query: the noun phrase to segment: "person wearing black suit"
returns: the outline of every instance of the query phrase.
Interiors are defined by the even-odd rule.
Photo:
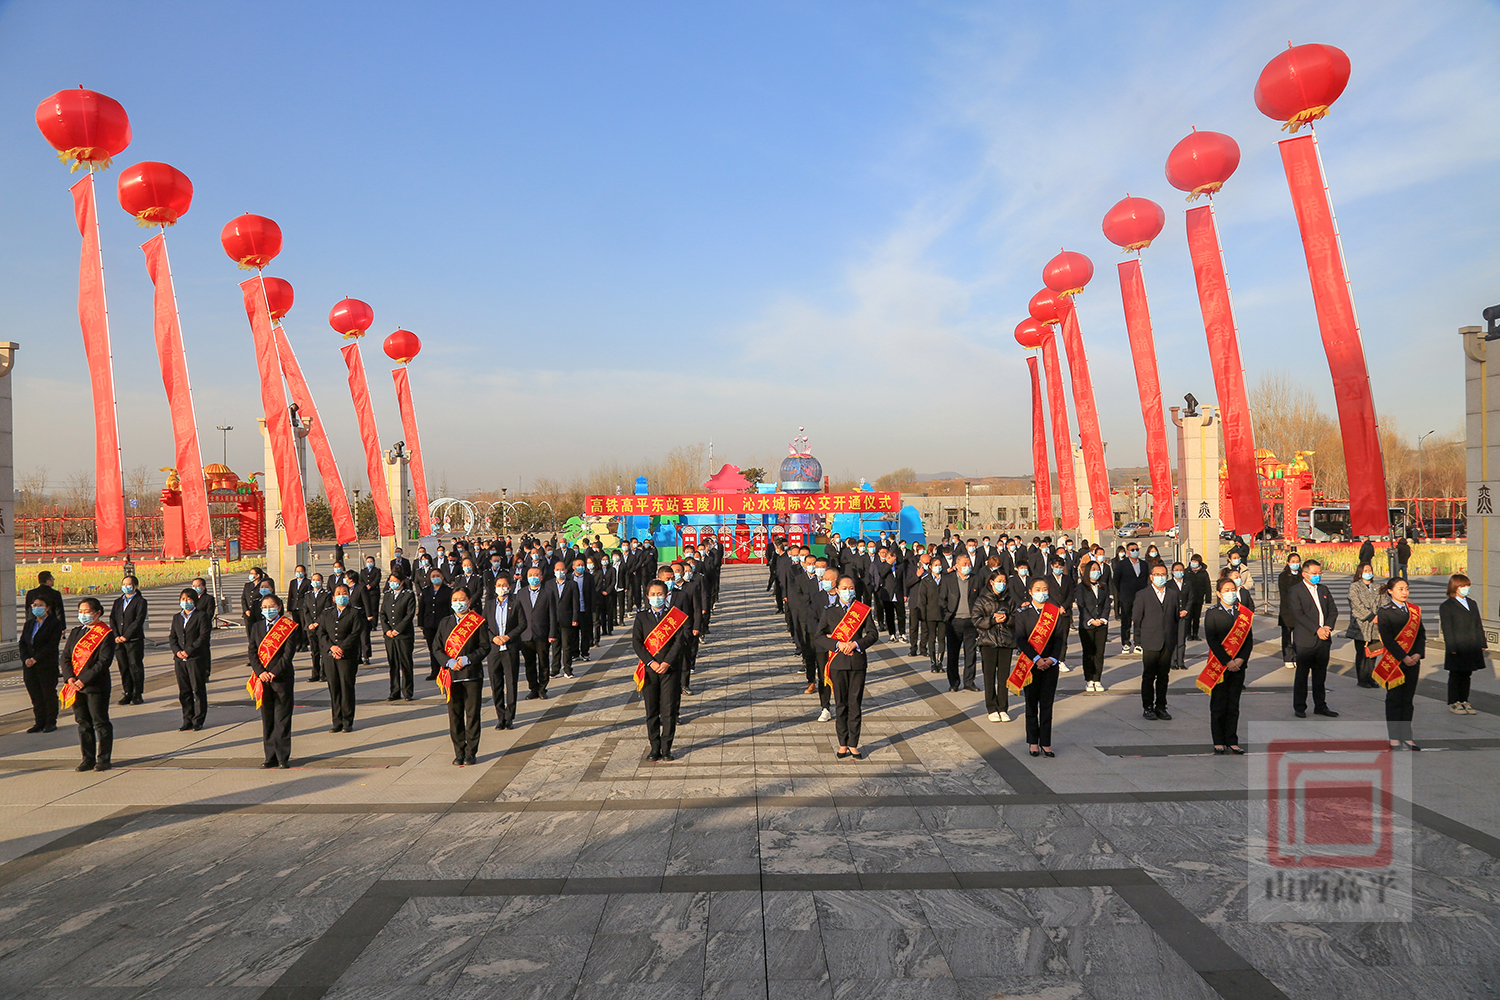
[[[668,610],[669,600],[666,583],[659,580],[649,584],[646,589],[648,606],[637,614],[632,627],[632,648],[639,661],[645,666],[644,681],[641,691],[646,717],[646,730],[651,749],[648,759],[652,761],[673,760],[672,747],[675,737],[680,691],[680,671],[686,648],[685,634],[691,622],[684,623],[663,648],[653,655],[647,649],[646,640]]]
[[[1294,713],[1299,719],[1306,716],[1309,678],[1312,685],[1314,714],[1335,717],[1339,714],[1328,707],[1325,694],[1325,681],[1331,646],[1331,638],[1339,617],[1337,607],[1327,586],[1321,583],[1321,565],[1316,559],[1306,559],[1302,565],[1301,579],[1288,589],[1283,613],[1291,625],[1295,666],[1293,701]]]
[[[169,639],[169,647],[173,655],[183,722],[178,731],[202,730],[206,718],[207,704],[206,688],[207,676],[207,654],[211,633],[210,620],[197,613],[197,596],[192,588],[186,588],[179,594],[179,613],[173,616]]]
[[[1055,757],[1051,747],[1051,725],[1062,651],[1063,637],[1070,625],[1067,609],[1060,609],[1059,619],[1046,644],[1040,650],[1032,645],[1031,636],[1044,606],[1050,603],[1048,583],[1043,579],[1032,580],[1029,592],[1030,599],[1017,608],[1011,616],[1011,628],[1017,656],[1028,656],[1033,660],[1032,681],[1022,689],[1026,707],[1026,736],[1030,756]]]
[[[976,647],[977,633],[972,617],[972,606],[980,593],[979,582],[973,575],[973,567],[967,555],[957,557],[955,573],[945,575],[939,586],[941,610],[946,630],[947,655],[947,675],[951,693],[962,690],[977,691],[976,677],[977,659]]]
[[[553,578],[544,588],[552,596],[556,617],[558,641],[551,644],[550,652],[549,677],[561,676],[573,677],[572,663],[577,644],[576,633],[578,628],[579,588],[570,576],[566,563],[559,559],[552,562]]]
[[[547,690],[550,673],[551,649],[557,644],[560,633],[558,622],[557,591],[552,587],[543,584],[541,567],[533,565],[527,568],[527,588],[518,596],[525,615],[525,627],[520,638],[529,689],[527,700],[547,698]]]
[[[897,564],[889,549],[882,547],[876,552],[876,559],[872,562],[867,583],[875,608],[879,614],[879,625],[885,632],[889,640],[894,641],[900,634],[896,624],[897,608],[903,593],[902,582],[897,572]]]
[[[263,570],[259,567],[253,567],[247,575],[247,582],[243,585],[241,598],[242,616],[242,622],[248,625],[252,618],[258,616],[259,600],[260,595],[258,591],[260,579],[263,575]]]
[[[35,587],[30,593],[28,604],[29,614],[19,637],[19,651],[23,665],[23,680],[32,705],[35,723],[27,733],[55,732],[59,706],[57,691],[59,676],[59,645],[63,632],[63,620]]]
[[[412,563],[403,553],[402,547],[396,547],[389,565],[390,574],[400,573],[403,580],[412,580]]]
[[[311,582],[308,578],[305,567],[299,564],[295,568],[293,580],[289,583],[285,604],[286,612],[300,627],[294,637],[295,647],[299,650],[307,647],[306,632],[301,614],[303,600],[311,589]]]
[[[589,661],[593,630],[593,622],[597,584],[587,569],[584,558],[578,557],[571,564],[573,585],[575,590],[575,602],[574,609],[577,623],[574,629],[573,640],[575,645],[573,651],[575,659]]]
[[[1422,660],[1425,656],[1426,636],[1425,623],[1419,624],[1415,635],[1409,645],[1401,643],[1400,634],[1408,623],[1409,586],[1406,580],[1394,577],[1387,581],[1386,590],[1391,602],[1377,609],[1377,620],[1382,648],[1396,658],[1404,678],[1403,682],[1386,690],[1385,709],[1389,741],[1393,748],[1404,744],[1410,750],[1420,750],[1412,732],[1413,704]]]
[[[325,585],[321,574],[314,573],[309,583],[309,589],[303,598],[299,620],[304,643],[310,652],[311,666],[310,682],[317,683],[324,682],[324,659],[326,651],[321,643],[319,621],[324,611],[332,606],[332,594]]]
[[[339,584],[333,591],[333,605],[324,611],[319,621],[319,639],[325,651],[324,670],[329,685],[332,725],[329,732],[354,732],[355,696],[355,679],[360,661],[360,640],[365,628],[363,611],[353,605],[348,584]]]
[[[1008,578],[997,566],[991,573],[974,603],[971,614],[977,631],[977,643],[982,665],[983,686],[988,720],[992,722],[1009,722],[1007,678],[1010,672],[1014,647],[1010,619],[1015,610],[1014,596],[1009,590]]]
[[[290,768],[291,724],[294,701],[295,676],[294,663],[296,644],[292,637],[284,641],[269,662],[261,665],[258,648],[268,632],[285,610],[280,599],[273,594],[262,598],[260,615],[248,625],[248,669],[260,679],[263,685],[260,712],[262,723],[264,760],[261,768]]]
[[[112,633],[106,633],[103,640],[84,662],[81,670],[75,671],[73,663],[74,648],[95,623],[103,620],[103,608],[99,601],[91,597],[84,597],[78,604],[78,626],[71,630],[65,646],[62,659],[65,682],[73,685],[77,692],[73,706],[83,759],[76,771],[109,770],[111,766],[113,728],[109,716],[111,685],[110,669],[118,648]]]
[[[1127,550],[1127,557],[1123,560],[1118,560],[1115,569],[1116,604],[1120,619],[1122,653],[1132,648],[1133,610],[1136,599],[1145,590],[1150,588],[1150,566],[1139,558],[1139,545],[1131,541]],[[1135,651],[1141,652],[1144,648],[1137,633],[1134,644]]]
[[[114,633],[113,640],[117,646],[116,659],[122,683],[121,705],[143,704],[145,627],[147,618],[147,601],[137,590],[138,584],[135,576],[125,576],[122,581],[120,597],[116,598],[111,609],[109,624]]]
[[[1194,553],[1190,558],[1185,577],[1186,608],[1189,613],[1185,623],[1188,640],[1195,640],[1199,638],[1201,616],[1206,606],[1210,607],[1219,603],[1215,596],[1213,583],[1201,556]]]
[[[832,696],[839,758],[863,759],[859,748],[862,724],[862,705],[869,651],[879,640],[879,629],[868,613],[854,636],[848,640],[836,640],[833,635],[855,599],[855,582],[849,575],[838,579],[837,603],[826,608],[821,615],[814,643],[822,660],[827,662],[833,689]]]
[[[439,624],[449,611],[451,600],[451,588],[447,585],[441,572],[435,568],[428,571],[428,584],[422,588],[419,599],[418,620],[423,634],[424,646],[429,653],[430,665],[429,681],[435,680],[440,664],[437,654],[432,651],[432,643]]]
[[[446,648],[447,641],[461,618],[470,611],[471,605],[481,603],[478,593],[472,603],[468,592],[460,585],[454,587],[450,607],[451,613],[441,622],[433,644],[440,653],[451,676],[451,693],[447,706],[451,741],[455,750],[454,765],[462,766],[475,764],[480,738],[480,708],[482,703],[485,658],[491,646],[490,633],[486,624],[481,624],[467,639],[456,653]]]
[[[1104,565],[1088,559],[1079,566],[1081,577],[1074,596],[1086,692],[1102,693],[1105,689],[1102,684],[1102,672],[1112,601],[1109,587],[1104,578]]]
[[[391,572],[381,603],[379,625],[384,638],[389,670],[390,690],[387,701],[414,700],[414,648],[417,599],[399,568]]]
[[[1451,713],[1458,714],[1478,714],[1468,702],[1472,672],[1485,669],[1485,654],[1488,648],[1478,603],[1470,598],[1471,581],[1464,574],[1453,574],[1450,578],[1447,590],[1448,597],[1439,608],[1441,632],[1445,645],[1444,669],[1447,673],[1447,702]]]
[[[373,558],[369,556],[356,584],[351,587],[351,604],[356,606],[362,615],[363,627],[360,637],[361,663],[373,663],[373,634],[378,630],[383,580]]]
[[[1221,679],[1210,692],[1210,713],[1211,739],[1216,753],[1232,752],[1238,754],[1245,752],[1239,745],[1238,728],[1241,695],[1245,684],[1246,667],[1254,645],[1253,633],[1247,634],[1237,654],[1232,656],[1223,644],[1238,615],[1239,590],[1235,581],[1223,577],[1218,584],[1218,600],[1203,616],[1204,636],[1210,652],[1226,669]]]
[[[1168,570],[1158,563],[1151,566],[1147,591],[1136,598],[1130,615],[1137,643],[1143,649],[1141,691],[1144,718],[1148,720],[1171,720],[1166,698],[1169,673],[1181,611],[1178,594],[1168,589]]]
[[[497,721],[496,728],[501,730],[513,727],[517,709],[521,640],[526,630],[526,616],[524,598],[512,593],[510,576],[502,571],[497,577],[485,612],[491,644],[485,659]]]
[[[24,598],[26,606],[31,609],[39,598],[50,610],[50,615],[60,623],[66,622],[66,614],[61,594],[53,585],[54,577],[50,571],[41,571],[38,575],[38,586],[28,590]]]
[[[691,694],[690,675],[692,663],[694,632],[701,629],[701,609],[695,588],[685,582],[685,567],[681,562],[658,567],[658,580],[668,587],[668,606],[682,611],[687,619],[680,632],[683,642],[680,660],[677,666],[677,685],[680,693]],[[681,708],[679,698],[677,708]]]
[[[594,637],[596,646],[603,636],[612,634],[615,622],[614,593],[617,576],[617,572],[608,557],[601,557],[596,563],[595,579],[597,584],[594,623]]]

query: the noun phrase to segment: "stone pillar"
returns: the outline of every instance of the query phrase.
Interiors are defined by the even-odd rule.
[[[409,480],[409,460],[402,441],[385,453],[385,470],[386,484],[395,530],[394,538],[381,538],[381,571],[385,572],[394,556],[394,549],[399,545],[405,552],[410,546],[408,486]]]
[[[1485,624],[1485,632],[1492,643],[1500,642],[1500,630],[1493,624],[1500,592],[1500,526],[1495,516],[1497,479],[1500,475],[1500,422],[1496,416],[1500,401],[1500,370],[1490,370],[1487,365],[1487,344],[1482,326],[1460,327],[1465,358],[1466,411],[1467,547],[1467,569]]]
[[[1092,508],[1082,448],[1079,443],[1073,442],[1072,447],[1072,459],[1074,467],[1075,490],[1079,524],[1076,535],[1077,538],[1086,538],[1092,541],[1098,539]]]
[[[297,564],[296,548],[288,544],[282,509],[281,495],[276,473],[276,467],[266,421],[263,417],[257,420],[263,439],[265,517],[266,571],[275,581],[278,593],[284,592],[285,587]]]
[[[13,415],[11,377],[19,344],[13,342],[0,342],[0,663],[20,654],[13,645],[17,640],[17,626],[15,578]]]
[[[1183,416],[1181,407],[1171,407],[1172,422],[1177,426],[1177,473],[1179,494],[1176,514],[1183,562],[1193,553],[1200,554],[1211,569],[1219,565],[1219,530],[1220,493],[1219,486],[1220,449],[1216,407],[1201,404],[1199,416]]]

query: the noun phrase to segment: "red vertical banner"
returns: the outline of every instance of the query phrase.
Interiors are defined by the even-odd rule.
[[[381,537],[395,537],[395,530],[384,472],[384,462],[361,354],[357,342],[352,342],[341,348],[348,370],[348,380],[362,444],[366,455],[369,490],[377,517],[378,532]]]
[[[407,368],[401,367],[392,370],[393,377],[406,443],[408,448],[415,500],[417,506],[419,534],[424,537],[431,534],[431,527],[427,489],[418,434],[418,427],[411,394]]]
[[[78,314],[90,376],[94,412],[95,474],[96,492],[95,511],[98,552],[103,556],[127,551],[122,474],[112,367],[112,358],[93,173],[72,185],[76,222],[82,238],[79,278]]]
[[[287,543],[295,545],[310,540],[302,484],[289,412],[282,381],[282,375],[266,298],[261,279],[258,275],[240,283],[254,342],[257,366],[260,379],[262,402],[276,473],[282,520]]]
[[[1221,518],[1228,529],[1244,534],[1259,532],[1264,526],[1264,516],[1261,504],[1253,432],[1234,315],[1216,222],[1211,204],[1190,209],[1186,213],[1187,236],[1220,409],[1229,492],[1230,506],[1221,508]]]
[[[1146,438],[1146,451],[1153,498],[1153,529],[1158,532],[1169,530],[1176,521],[1171,465],[1166,434],[1159,376],[1149,309],[1139,259],[1131,259],[1118,264],[1121,293],[1127,329],[1138,386]]]
[[[1060,365],[1057,352],[1055,335],[1049,329],[1042,339],[1041,348],[1047,384],[1047,395],[1052,417],[1054,454],[1058,465],[1061,523],[1057,526],[1064,530],[1076,529],[1079,523],[1071,437]]]
[[[206,550],[212,546],[211,522],[194,410],[175,294],[164,232],[142,245],[154,291],[154,336],[174,433],[174,455],[181,488],[185,540],[188,552]]]
[[[318,414],[315,402],[282,326],[277,324],[272,327],[281,370],[286,379],[292,400],[298,407],[299,415],[309,427],[308,438],[322,482],[324,493],[330,508],[335,531],[335,540],[343,545],[356,540],[357,534],[345,490],[327,436],[326,429]]]
[[[1045,426],[1045,418],[1036,355],[1026,356],[1031,382],[1032,404],[1032,448],[1034,472],[1034,481],[1036,485],[1036,516],[1039,530],[1054,530],[1056,526],[1053,519],[1053,514],[1050,481],[1051,477],[1048,459]]]
[[[1080,439],[1090,500],[1096,532],[1110,530],[1114,526],[1107,469],[1088,362],[1076,314],[1076,303],[1068,296],[1062,316],[1062,332],[1067,355],[1076,414],[1080,430]]]
[[[1279,145],[1306,258],[1317,318],[1333,383],[1346,464],[1352,535],[1384,535],[1390,533],[1387,490],[1375,410],[1352,292],[1316,138],[1311,134],[1281,141]]]

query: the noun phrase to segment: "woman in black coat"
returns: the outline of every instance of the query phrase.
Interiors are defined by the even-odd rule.
[[[1034,663],[1031,682],[1023,690],[1026,707],[1026,730],[1030,756],[1055,757],[1051,747],[1051,719],[1065,637],[1070,624],[1067,610],[1058,608],[1059,616],[1047,642],[1039,650],[1033,646],[1030,638],[1040,616],[1042,608],[1050,604],[1047,580],[1032,580],[1028,593],[1030,598],[1011,615],[1013,640],[1019,653],[1030,657]]]
[[[291,724],[294,694],[294,659],[297,647],[294,639],[285,637],[274,650],[268,649],[269,659],[263,663],[259,655],[262,643],[284,615],[284,606],[280,598],[271,593],[260,600],[259,616],[251,620],[247,628],[248,646],[248,669],[262,683],[260,711],[262,722],[264,755],[263,768],[290,768]]]
[[[1439,608],[1441,631],[1446,647],[1444,667],[1448,672],[1447,699],[1450,712],[1457,714],[1478,714],[1468,703],[1472,673],[1484,667],[1484,654],[1487,648],[1480,611],[1476,602],[1469,599],[1470,579],[1462,574],[1454,574],[1449,581],[1446,600]]]
[[[1079,581],[1075,596],[1077,620],[1086,692],[1103,693],[1102,674],[1104,651],[1112,605],[1110,588],[1104,578],[1104,568],[1101,563],[1086,561],[1079,564]]]
[[[1247,633],[1240,647],[1233,651],[1227,649],[1224,643],[1235,623],[1240,607],[1240,591],[1236,582],[1227,576],[1218,580],[1218,600],[1204,615],[1203,624],[1205,638],[1210,652],[1226,668],[1222,678],[1210,691],[1210,714],[1211,734],[1215,754],[1233,753],[1244,754],[1238,739],[1238,722],[1240,711],[1240,700],[1245,680],[1245,668],[1254,645],[1253,633]]]
[[[1001,569],[995,568],[971,607],[971,617],[977,632],[976,640],[981,661],[987,717],[990,722],[1009,722],[1007,678],[1010,672],[1014,645],[1010,625],[1010,618],[1015,609],[1006,574]]]
[[[202,730],[205,721],[207,706],[206,690],[211,623],[207,616],[196,614],[198,597],[195,590],[190,587],[182,590],[179,596],[180,612],[172,618],[169,642],[174,664],[182,713],[182,724],[178,731]]]
[[[1391,747],[1404,745],[1411,750],[1420,750],[1412,735],[1413,701],[1422,659],[1425,655],[1425,624],[1420,624],[1409,645],[1400,642],[1399,635],[1409,622],[1408,600],[1409,589],[1406,581],[1397,577],[1389,580],[1386,588],[1391,602],[1378,610],[1377,617],[1382,648],[1397,659],[1405,681],[1386,690],[1386,717]]]

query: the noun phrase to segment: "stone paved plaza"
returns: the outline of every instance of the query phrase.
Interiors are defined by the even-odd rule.
[[[1104,695],[1084,695],[1081,670],[1060,681],[1054,760],[1028,758],[1021,723],[989,724],[979,694],[956,694],[901,646],[881,645],[866,697],[865,761],[837,760],[832,724],[820,724],[758,567],[730,567],[672,763],[650,764],[625,629],[543,701],[523,701],[517,730],[497,733],[489,707],[478,767],[453,768],[442,699],[419,677],[419,701],[388,704],[384,663],[362,671],[356,733],[328,735],[327,690],[300,683],[291,771],[260,771],[259,721],[243,693],[243,636],[219,635],[207,728],[182,734],[166,653],[152,654],[145,707],[116,709],[116,771],[78,774],[75,730],[28,736],[24,692],[11,683],[0,695],[0,998],[370,1000],[377,998],[917,998],[1427,1000],[1500,996],[1500,798],[1492,756],[1500,746],[1495,678],[1476,677],[1473,717],[1448,714],[1437,670],[1418,689],[1415,733],[1432,751],[1402,757],[1413,769],[1413,919],[1394,923],[1260,923],[1247,918],[1247,786],[1256,760],[1208,753],[1207,699],[1193,688],[1194,670],[1173,674],[1171,723],[1141,720],[1135,659],[1111,657]],[[1290,721],[1290,671],[1282,671],[1272,624],[1260,619],[1244,721]],[[1348,675],[1332,678],[1330,701],[1348,720],[1381,720],[1381,693],[1357,689]]]

